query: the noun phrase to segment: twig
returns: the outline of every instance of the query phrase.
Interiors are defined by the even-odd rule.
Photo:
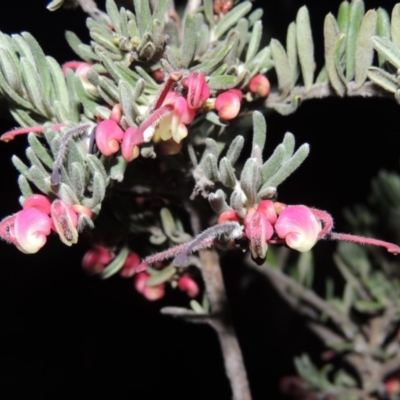
[[[210,320],[210,323],[217,333],[221,347],[225,366],[225,370],[231,385],[234,400],[251,400],[251,396],[246,372],[241,352],[234,328],[232,324],[230,312],[223,279],[220,267],[218,253],[214,250],[200,250],[200,257],[202,264],[202,273],[212,312],[216,317]]]
[[[292,290],[300,298],[298,299],[308,303],[323,313],[329,316],[337,325],[341,327],[347,339],[352,339],[357,331],[358,329],[346,315],[339,312],[315,293],[307,289],[279,270],[271,267],[266,264],[259,266],[249,260],[247,263],[250,267],[256,270],[268,278],[272,284],[276,287],[281,295],[285,297],[284,293],[288,289]]]
[[[179,307],[165,307],[160,310],[162,314],[171,316],[176,318],[180,318],[193,323],[206,323],[211,324],[211,319],[215,316],[212,314],[200,314],[188,309]]]

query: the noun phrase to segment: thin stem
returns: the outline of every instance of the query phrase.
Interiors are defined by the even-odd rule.
[[[246,372],[241,352],[234,328],[232,324],[228,301],[219,262],[219,258],[216,250],[200,250],[200,257],[202,264],[202,273],[207,293],[211,306],[212,314],[217,316],[210,321],[211,326],[215,329],[219,339],[222,351],[226,373],[230,382],[234,400],[251,400],[251,396]]]
[[[287,290],[293,291],[295,295],[299,297],[299,299],[308,303],[321,312],[324,313],[330,317],[334,323],[341,327],[347,339],[352,339],[357,331],[358,329],[348,317],[335,309],[328,303],[312,291],[307,289],[279,270],[271,267],[266,264],[260,265],[260,266],[254,263],[249,260],[247,264],[252,268],[256,270],[268,278],[273,285],[278,289],[281,295],[284,295]]]

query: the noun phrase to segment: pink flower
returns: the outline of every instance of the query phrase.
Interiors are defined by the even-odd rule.
[[[175,92],[169,92],[164,102],[164,105],[171,105],[174,107],[171,113],[161,120],[155,132],[155,141],[160,140],[166,141],[172,138],[178,144],[187,136],[188,132],[186,125],[192,122],[195,116],[195,112],[189,105],[186,99]]]
[[[122,268],[119,272],[120,275],[125,278],[129,278],[133,276],[137,271],[137,269],[141,262],[140,257],[134,252],[130,252],[127,258],[126,259],[124,264]]]
[[[112,258],[110,253],[108,249],[101,245],[95,245],[94,247],[86,252],[82,260],[82,266],[86,273],[90,275],[97,275],[101,273],[107,265],[111,262]]]
[[[103,155],[108,156],[114,154],[118,151],[120,147],[120,143],[124,136],[124,132],[120,126],[113,120],[109,119],[110,120],[105,120],[99,123],[97,127],[95,136],[96,144],[99,150]]]
[[[162,298],[165,294],[165,284],[161,284],[153,286],[147,286],[147,282],[150,276],[147,272],[141,272],[136,275],[134,282],[134,286],[136,290],[144,296],[147,300],[154,301]]]
[[[189,108],[197,110],[202,107],[205,102],[210,96],[210,90],[206,81],[205,77],[202,73],[196,72],[191,72],[187,78],[182,79],[182,86],[188,90],[187,95],[187,103]]]
[[[220,224],[224,223],[228,221],[235,221],[239,222],[240,219],[239,216],[236,211],[232,210],[228,210],[224,212],[219,216],[218,221],[217,223]]]
[[[24,209],[35,208],[47,215],[50,215],[51,202],[50,201],[46,196],[39,194],[34,194],[30,196],[24,201],[23,208]]]
[[[268,246],[268,242],[271,238],[274,232],[272,225],[268,219],[267,215],[261,210],[256,210],[252,207],[250,207],[244,221],[245,227],[245,234],[249,241],[249,245],[251,253],[253,259],[258,260],[264,260],[267,252]]]
[[[270,89],[270,82],[264,75],[258,74],[251,79],[249,84],[249,88],[251,92],[256,93],[261,97],[265,97],[269,95]]]
[[[121,147],[122,155],[125,161],[129,162],[135,159],[139,156],[140,152],[138,145],[144,142],[143,136],[143,132],[138,130],[136,127],[130,127],[125,131]]]
[[[22,253],[33,254],[40,250],[47,241],[47,237],[51,231],[51,221],[50,217],[41,211],[35,208],[30,208],[28,209],[24,209],[13,215],[5,218],[0,224],[0,237],[16,246]]]
[[[199,293],[199,288],[198,284],[194,281],[192,277],[187,274],[184,274],[179,278],[178,283],[178,288],[183,291],[187,293],[188,296],[193,298],[197,296]]]
[[[230,120],[236,117],[239,113],[241,105],[242,96],[242,92],[237,89],[231,89],[218,95],[215,102],[215,109],[217,110],[219,117],[226,120]]]
[[[77,227],[78,219],[77,214],[73,210],[68,204],[61,200],[58,199],[52,202],[51,209],[51,218],[53,222],[53,228],[59,235],[62,242],[70,247],[73,244],[77,243],[78,237],[78,232],[76,228]]]
[[[301,252],[309,251],[315,244],[319,238],[318,236],[322,228],[320,220],[316,218],[311,209],[303,205],[295,205],[293,206],[288,206],[282,210],[275,224],[275,231],[280,238],[285,240],[286,244],[291,248]]]

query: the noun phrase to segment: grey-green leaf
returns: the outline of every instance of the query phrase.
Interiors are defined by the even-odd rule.
[[[400,3],[397,3],[393,8],[391,16],[391,34],[392,42],[398,47],[400,47]]]
[[[256,111],[254,112],[253,113],[253,140],[252,147],[256,146],[257,144],[261,151],[263,150],[265,145],[266,139],[266,134],[267,130],[266,121],[261,112],[257,111]]]
[[[339,28],[333,15],[330,13],[325,17],[324,26],[324,34],[325,56],[325,63],[328,76],[330,83],[334,89],[337,94],[342,97],[345,95],[346,88],[343,82],[338,73],[337,66],[335,60],[335,53],[336,43],[338,39],[339,33]]]
[[[235,164],[239,157],[243,148],[244,144],[244,137],[239,135],[233,140],[228,149],[226,157],[230,162],[233,166]]]
[[[372,65],[374,54],[371,38],[375,34],[376,30],[377,15],[375,10],[369,10],[365,15],[362,21],[360,29],[356,40],[355,63],[355,87],[356,89],[360,88],[367,78],[367,74],[368,68]]]
[[[391,29],[390,18],[388,12],[384,9],[380,7],[377,11],[377,27],[376,31],[378,36],[390,39],[391,33]],[[379,66],[383,65],[385,61],[385,58],[380,54],[378,54],[378,60]],[[399,20],[399,25],[400,23],[400,18]]]
[[[182,48],[181,66],[184,68],[188,68],[194,57],[196,48],[197,36],[198,33],[196,29],[195,19],[194,16],[190,14],[186,16],[184,28],[184,34]]]
[[[251,2],[247,1],[239,4],[232,9],[225,15],[221,19],[216,26],[214,31],[213,40],[217,40],[239,21],[239,19],[243,17],[251,10],[252,6]]]
[[[291,73],[290,65],[284,48],[280,42],[276,39],[272,39],[270,44],[272,56],[275,64],[275,69],[277,76],[278,80],[278,84],[279,90],[281,94],[281,98],[285,98],[290,92],[293,87]]]
[[[389,39],[376,36],[372,38],[372,42],[374,47],[378,53],[383,55],[388,61],[398,69],[400,68],[400,48],[396,47]]]
[[[315,68],[314,53],[314,47],[311,28],[310,21],[309,13],[307,7],[303,5],[299,10],[297,14],[296,21],[296,34],[298,53],[302,74],[303,80],[305,87],[306,91],[310,90],[311,86],[312,86]]]
[[[364,13],[364,4],[362,0],[352,0],[350,5],[349,16],[349,23],[346,38],[346,77],[349,81],[354,78],[355,70],[356,43],[356,39],[359,31]]]
[[[380,86],[384,89],[392,93],[397,93],[395,92],[399,89],[399,85],[396,80],[396,77],[380,68],[376,67],[370,67],[368,71],[368,76],[371,81]]]

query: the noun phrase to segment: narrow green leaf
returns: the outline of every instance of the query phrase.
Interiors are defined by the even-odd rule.
[[[262,18],[263,14],[263,9],[259,8],[251,12],[249,16],[247,18],[249,22],[249,28],[250,28],[258,21]]]
[[[52,87],[51,82],[51,78],[46,59],[46,57],[41,47],[34,37],[30,33],[26,32],[22,32],[21,35],[29,46],[32,52],[35,62],[35,67],[38,72],[40,81],[43,87],[43,91],[47,99],[50,95],[51,89]]]
[[[400,68],[400,49],[396,46],[389,40],[385,38],[381,38],[376,36],[372,38],[372,42],[374,47],[378,53],[383,55],[390,63],[398,69]]]
[[[83,44],[79,38],[74,32],[70,31],[66,31],[65,36],[67,41],[69,45],[72,49],[79,57],[85,61],[89,62],[93,61],[91,57],[88,57],[88,54],[79,46],[83,45]]]
[[[223,157],[220,162],[219,164],[219,168],[221,179],[221,183],[222,181],[223,185],[229,188],[235,188],[237,182],[234,169],[227,157]]]
[[[32,118],[31,119],[30,113],[14,105],[10,105],[9,111],[12,116],[19,125],[24,126],[35,126],[39,123],[37,121]]]
[[[246,63],[253,59],[254,57],[257,53],[261,42],[262,34],[262,21],[257,21],[254,25],[251,34],[246,54],[245,61]]]
[[[273,105],[273,109],[283,116],[285,116],[289,115],[293,113],[297,110],[301,103],[301,96],[297,95],[294,95],[291,100],[290,103],[285,102],[281,103],[277,103]]]
[[[348,83],[344,74],[343,65],[344,63],[342,62],[345,52],[346,37],[345,34],[339,34],[336,41],[334,49],[334,61],[337,73],[339,77],[345,86]]]
[[[103,201],[105,194],[106,188],[106,184],[100,172],[94,172],[93,176],[92,193],[92,197],[90,198],[86,198],[82,200],[82,204],[87,207],[91,209],[92,209],[99,205]]]
[[[89,116],[91,116],[91,118],[94,118],[96,114],[96,110],[97,104],[95,101],[91,100],[85,90],[81,81],[78,76],[75,76],[75,89],[78,97],[84,108],[89,112]]]
[[[349,16],[349,24],[347,33],[346,38],[346,77],[348,81],[352,80],[354,78],[355,70],[356,43],[356,39],[359,31],[364,13],[364,4],[362,0],[352,0],[350,5]]]
[[[240,185],[248,200],[249,204],[253,205],[257,203],[257,193],[260,183],[260,172],[256,158],[249,158],[246,162],[243,168],[240,178]]]
[[[27,179],[23,175],[19,175],[18,180],[18,184],[23,197],[24,197],[25,200],[27,198],[33,194],[33,190],[32,190],[30,185]]]
[[[262,188],[264,188],[268,186],[272,186],[276,187],[289,177],[303,162],[309,154],[309,144],[303,144],[296,152],[291,159],[281,166],[277,173],[272,176],[267,182],[265,182]]]
[[[235,76],[229,75],[221,75],[217,76],[214,76],[209,78],[207,84],[208,82],[209,89],[218,91],[221,90],[226,90],[235,87],[235,85],[237,80]]]
[[[137,0],[133,0],[135,11],[137,23],[139,30],[142,36],[148,29],[149,31],[151,24],[151,14],[150,10],[149,1]]]
[[[337,19],[338,28],[341,33],[347,34],[348,27],[349,25],[350,5],[348,1],[343,1],[340,5],[339,7]]]
[[[211,154],[207,154],[207,155],[204,159],[203,167],[204,169],[205,175],[213,182],[219,182],[220,178],[217,164],[217,160],[215,156]]]
[[[365,15],[362,21],[360,29],[356,40],[355,63],[355,87],[356,89],[360,88],[367,78],[367,74],[368,68],[372,65],[374,54],[371,38],[375,34],[376,30],[377,15],[375,10],[369,10]]]
[[[204,13],[207,20],[210,26],[210,27],[214,27],[215,22],[214,18],[213,1],[214,0],[203,0]]]
[[[314,51],[314,46],[311,29],[309,13],[307,7],[303,5],[299,10],[297,14],[296,21],[296,34],[298,53],[302,74],[303,80],[305,87],[306,91],[310,90],[311,86],[312,86],[315,68]]]
[[[237,136],[231,143],[228,149],[226,156],[232,165],[236,165],[235,164],[239,157],[243,148],[244,144],[244,140],[243,136]]]
[[[70,109],[69,108],[69,104],[70,100],[65,78],[61,68],[57,61],[49,55],[46,59],[50,73],[53,88],[54,92],[54,98],[59,101],[66,110]],[[67,119],[70,120],[70,118]]]
[[[245,0],[245,2],[238,4],[222,17],[215,27],[213,38],[213,40],[218,40],[222,36],[232,27],[238,22],[240,18],[244,17],[252,8],[251,2]]]
[[[229,201],[231,206],[234,210],[238,212],[238,214],[244,216],[245,212],[246,212],[244,207],[243,205],[246,200],[246,196],[244,195],[243,191],[239,189],[235,189],[232,193]]]
[[[394,45],[400,48],[400,3],[397,3],[393,8],[391,16],[391,35],[392,41]]]
[[[30,167],[29,172],[29,176],[27,177],[39,190],[45,194],[47,194],[51,193],[50,180],[48,176],[43,174],[40,170],[39,168],[34,165]],[[71,203],[69,204],[73,204],[75,203]]]
[[[119,92],[119,96],[123,112],[129,126],[136,126],[135,120],[136,114],[135,108],[136,110],[135,100],[132,95],[132,91],[128,84],[121,80],[118,87]]]
[[[55,11],[61,7],[63,5],[64,1],[65,0],[53,0],[45,7],[50,11]]]
[[[38,74],[29,60],[25,57],[21,57],[21,68],[25,86],[27,90],[30,100],[39,113],[44,116],[51,117],[51,112],[49,112],[50,107],[47,102],[43,88],[40,82],[40,79]]]
[[[120,16],[118,8],[114,0],[106,0],[106,5],[105,3],[107,13],[110,19],[114,29],[117,33],[121,34],[121,27]]]
[[[273,153],[263,165],[261,169],[261,181],[265,183],[267,181],[277,172],[281,165],[283,159],[285,155],[285,148],[283,144],[279,144],[275,149]],[[273,186],[271,185],[263,185],[263,188],[269,186]]]
[[[243,50],[247,44],[248,39],[249,25],[248,20],[245,18],[241,18],[238,22],[236,26],[236,29],[239,35],[239,42],[237,50],[237,55],[240,59]]]
[[[18,66],[15,64],[14,59],[10,53],[9,50],[3,47],[0,47],[0,67],[4,77],[8,84],[12,89],[15,92],[20,96],[21,96],[23,92],[21,79]]]
[[[394,93],[399,89],[399,85],[397,82],[396,77],[380,68],[376,67],[370,67],[368,70],[368,77],[371,81],[380,86],[387,91]]]
[[[282,164],[287,162],[292,156],[294,152],[295,144],[295,138],[293,134],[289,132],[286,132],[283,139],[282,143],[285,149],[285,154],[283,158],[282,159]]]
[[[184,68],[188,68],[192,61],[194,57],[196,49],[197,35],[194,16],[190,14],[186,16],[184,27],[184,34],[182,46],[181,66]]]
[[[282,99],[286,97],[290,92],[293,87],[290,66],[286,53],[281,43],[277,39],[272,39],[270,45],[272,55],[275,65],[275,70],[277,75],[278,81],[278,85],[281,96]]]
[[[118,272],[123,266],[129,253],[129,248],[125,246],[120,250],[120,251],[116,257],[106,266],[100,275],[101,280],[102,279],[106,279],[112,276]]]
[[[214,193],[210,193],[209,197],[208,195],[208,200],[211,207],[216,214],[219,215],[223,212],[228,210],[231,209],[227,203],[226,200],[225,193],[220,189],[219,189]]]
[[[34,108],[33,104],[29,101],[22,97],[16,92],[14,91],[7,81],[1,70],[0,71],[0,84],[1,92],[2,92],[7,96],[15,103],[24,108],[29,110],[33,110]]]
[[[325,64],[329,80],[336,93],[341,97],[345,95],[346,88],[343,82],[338,73],[337,66],[335,60],[335,54],[336,44],[338,40],[339,34],[339,28],[333,15],[330,13],[325,17],[324,26],[324,34],[325,56]],[[342,34],[343,39],[344,41],[344,35]]]
[[[104,76],[100,76],[98,81],[99,83],[100,88],[101,88],[110,96],[113,101],[113,105],[119,102],[119,94],[118,89],[113,80],[110,79]]]
[[[296,30],[296,24],[297,23],[293,22],[289,25],[287,33],[286,42],[287,55],[290,67],[292,79],[292,85],[295,85],[300,73],[299,66],[297,49]]]
[[[266,136],[267,130],[266,121],[264,117],[261,112],[257,111],[253,111],[253,137],[252,148],[256,145],[260,148],[261,152],[263,150],[266,142]]]
[[[173,265],[170,265],[158,271],[155,274],[151,275],[147,281],[146,282],[146,286],[156,286],[160,284],[164,283],[168,281],[176,274],[177,270]]]
[[[390,39],[391,35],[391,29],[390,18],[388,13],[385,9],[381,8],[378,8],[377,13],[377,35],[385,38]],[[383,65],[385,61],[385,58],[380,54],[378,54],[378,60],[379,66]],[[400,18],[399,21],[400,23]]]
[[[48,151],[38,139],[36,134],[32,133],[31,133],[29,134],[28,135],[28,141],[32,149],[36,155],[44,165],[51,169],[53,167],[54,161],[52,157],[50,155]]]
[[[208,59],[197,65],[193,66],[190,70],[191,72],[196,71],[202,72],[205,75],[209,75],[222,63],[224,59],[232,49],[233,46],[234,45],[230,44],[226,46],[221,46],[221,48],[218,54],[213,55],[212,58]]]
[[[167,12],[169,5],[171,2],[171,0],[158,0],[156,3],[156,4],[152,17],[153,21],[156,20],[163,21]]]
[[[109,39],[104,35],[104,33],[93,27],[90,31],[90,35],[93,40],[106,49],[112,53],[113,53],[120,56],[122,60],[122,55],[120,49]]]
[[[84,171],[82,165],[76,162],[69,164],[69,174],[70,180],[72,184],[73,189],[79,199],[83,197],[85,189],[85,176]]]

